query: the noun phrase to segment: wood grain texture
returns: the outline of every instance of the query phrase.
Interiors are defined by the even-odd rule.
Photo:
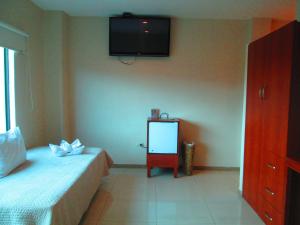
[[[281,213],[284,213],[285,205],[285,191],[286,177],[285,158],[281,158],[271,152],[264,152],[263,157],[264,157],[261,168],[261,175],[260,193],[262,197],[272,205],[275,209]]]
[[[249,46],[248,67],[247,90],[246,117],[245,144],[245,153],[244,171],[243,194],[244,197],[255,210],[259,209],[258,208],[258,200],[259,184],[260,168],[262,141],[262,108],[262,100],[260,97],[260,89],[261,91],[264,75],[264,70],[263,72],[265,57],[265,41],[255,41]]]
[[[268,202],[261,198],[259,202],[259,205],[260,209],[259,213],[262,219],[266,225],[283,225],[284,223],[284,216],[269,204]]]
[[[265,71],[265,81],[264,85],[265,89],[265,94],[263,108],[264,106],[263,131],[264,140],[263,143],[263,151],[273,152],[279,156],[286,157],[287,145],[289,109],[290,85],[292,70],[293,43],[294,25],[292,23],[277,31],[268,36],[267,45]]]
[[[147,157],[147,176],[150,177],[151,175],[151,169],[155,167],[166,168],[173,168],[174,176],[175,177],[177,177],[178,173],[179,162],[179,158],[178,154],[149,154],[148,152]]]
[[[247,109],[246,122],[244,184],[243,194],[245,198],[260,216],[267,225],[281,225],[285,224],[284,217],[288,214],[286,206],[287,180],[287,166],[297,171],[300,171],[300,143],[299,139],[300,125],[300,62],[300,34],[299,23],[293,22],[284,27],[258,40],[250,45],[249,50],[248,78],[247,91]],[[263,87],[263,92],[258,96],[254,97],[259,87]],[[291,157],[286,160],[287,154]],[[257,74],[261,74],[260,78]]]
[[[299,173],[300,173],[300,159],[296,160],[293,158],[288,158],[287,157],[286,162],[287,167]]]

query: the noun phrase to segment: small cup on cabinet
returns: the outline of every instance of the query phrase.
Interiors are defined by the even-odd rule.
[[[159,119],[160,111],[159,109],[151,109],[151,118],[154,119]]]

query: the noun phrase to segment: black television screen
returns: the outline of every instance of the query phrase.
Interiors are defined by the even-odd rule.
[[[112,56],[169,56],[170,34],[170,18],[154,17],[110,17],[109,26],[109,54]]]

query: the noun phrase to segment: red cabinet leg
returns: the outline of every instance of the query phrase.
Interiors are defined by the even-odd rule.
[[[178,167],[174,167],[173,174],[174,172],[174,177],[177,178],[178,174]]]
[[[151,167],[149,166],[147,166],[147,176],[150,177],[151,177]]]

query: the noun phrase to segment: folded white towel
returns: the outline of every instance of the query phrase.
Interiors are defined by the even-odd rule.
[[[66,153],[60,146],[52,144],[49,144],[49,146],[52,152],[55,156],[61,157],[66,155]]]
[[[70,155],[77,155],[82,154],[83,150],[84,150],[85,146],[81,146],[79,147],[73,148],[73,150],[69,153],[67,154]]]
[[[70,145],[67,141],[63,140],[62,140],[60,144],[60,146],[64,151],[67,155],[69,153],[72,152],[73,149],[71,143]]]
[[[61,157],[71,155],[77,155],[82,153],[85,147],[80,141],[81,140],[77,139],[70,144],[67,141],[63,140],[62,139],[60,146],[51,144],[49,144],[49,146],[52,152],[55,156]]]
[[[75,148],[83,146],[79,139],[75,139],[72,143],[73,144],[71,144],[73,148]],[[64,140],[63,139],[63,141],[64,141]]]

